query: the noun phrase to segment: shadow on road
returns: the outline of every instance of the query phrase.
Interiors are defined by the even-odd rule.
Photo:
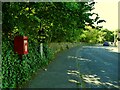
[[[105,47],[89,46],[84,46],[83,48],[77,51],[76,56],[68,56],[67,58],[71,60],[76,60],[76,65],[78,66],[78,70],[77,72],[81,73],[79,74],[75,74],[76,76],[80,78],[86,83],[86,87],[89,88],[120,88],[119,86],[120,84],[119,85],[120,81],[120,78],[118,76],[120,73],[117,71],[119,70],[118,67],[119,62],[118,59],[120,54],[112,50],[115,48],[111,47],[112,48]],[[76,81],[72,80],[74,81],[73,82],[78,83],[80,82]],[[81,77],[79,76],[80,74],[81,76]]]

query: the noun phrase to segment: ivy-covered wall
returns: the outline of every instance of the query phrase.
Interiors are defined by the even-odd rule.
[[[48,64],[52,59],[53,55],[50,49],[49,49],[47,44],[43,44],[44,46],[44,57],[41,59],[40,53],[38,49],[39,45],[37,43],[33,42],[29,39],[28,41],[29,45],[28,43],[29,53],[27,55],[23,55],[23,57],[21,61],[18,55],[14,53],[14,45],[13,41],[9,40],[11,39],[5,38],[3,36],[2,45],[2,75],[3,73],[2,82],[2,88],[16,88],[18,84],[20,88],[26,81],[30,80],[32,75],[39,69],[44,66],[48,65]]]

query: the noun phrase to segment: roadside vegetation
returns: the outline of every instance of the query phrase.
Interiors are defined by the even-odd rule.
[[[39,2],[3,2],[2,9],[2,17],[3,21],[2,28],[2,73],[2,88],[12,88],[21,87],[23,86],[25,82],[29,81],[34,73],[41,68],[49,64],[53,59],[55,54],[62,50],[64,50],[77,45],[77,43],[75,42],[92,43],[90,44],[102,43],[105,41],[110,41],[112,42],[114,37],[113,32],[101,28],[103,27],[97,25],[100,23],[105,22],[105,20],[100,19],[98,14],[96,13],[91,13],[91,12],[94,8],[95,2],[89,2],[53,2],[43,2],[45,3]],[[20,60],[18,55],[14,53],[14,37],[18,35],[27,36],[28,36],[29,52],[29,54],[25,55],[23,55],[23,57],[22,61]],[[44,56],[45,57],[41,58],[39,50],[40,43],[43,43],[43,48]],[[97,15],[94,19],[90,19],[93,15]],[[59,43],[63,41],[63,44]]]

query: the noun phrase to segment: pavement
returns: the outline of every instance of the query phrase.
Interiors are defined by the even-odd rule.
[[[70,60],[68,59],[68,55],[72,55],[71,56],[75,54],[76,50],[79,47],[74,47],[76,48],[72,48],[68,50],[64,51],[57,55],[57,56],[53,62],[49,64],[46,71],[41,71],[43,72],[38,73],[37,77],[32,80],[29,85],[28,88],[75,88],[77,87],[75,83],[72,83],[68,81],[71,80],[71,78],[76,78],[74,79],[78,78],[75,76],[69,75],[69,71],[76,70],[77,70],[76,62],[74,60]]]
[[[58,54],[54,61],[46,68],[46,71],[43,71],[39,72],[37,76],[32,80],[30,82],[28,86],[28,88],[120,88],[118,84],[120,83],[120,80],[118,74],[120,74],[118,71],[118,62],[119,64],[118,58],[119,54],[116,49],[115,47],[111,47],[95,46],[83,46],[82,48],[78,46],[62,52]]]

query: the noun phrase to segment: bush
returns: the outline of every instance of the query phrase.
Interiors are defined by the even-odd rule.
[[[2,47],[2,72],[3,76],[2,81],[2,88],[15,88],[19,86],[20,87],[27,81],[31,79],[31,77],[33,74],[34,73],[43,66],[48,65],[48,64],[52,58],[52,53],[51,51],[45,43],[44,48],[44,58],[41,59],[40,53],[37,50],[38,45],[37,43],[33,43],[30,39],[28,42],[29,42],[29,54],[25,55],[24,54],[22,59],[21,61],[19,57],[17,53],[16,55],[14,52],[13,46],[14,48],[13,41],[11,41],[11,40],[7,38],[3,38]]]

